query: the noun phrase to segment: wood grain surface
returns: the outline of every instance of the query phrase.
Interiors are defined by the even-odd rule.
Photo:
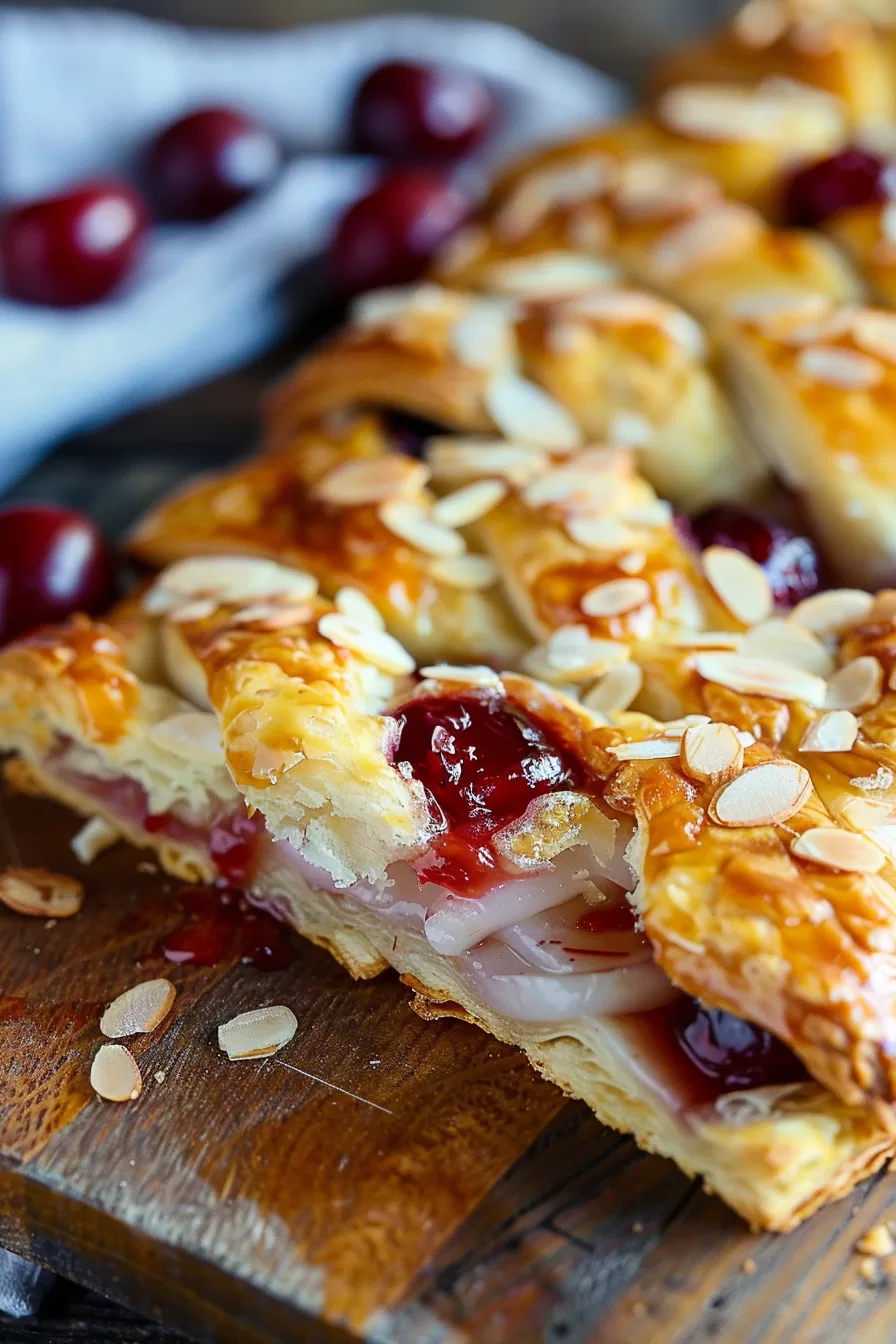
[[[325,953],[302,943],[292,969],[264,975],[232,957],[213,969],[170,968],[153,953],[159,938],[181,918],[177,883],[139,869],[139,856],[121,846],[81,871],[67,843],[77,823],[52,804],[5,795],[0,820],[0,858],[82,874],[89,897],[80,916],[51,928],[0,909],[0,1241],[172,1329],[204,1341],[346,1341],[360,1336],[380,1344],[631,1344],[890,1341],[896,1338],[896,1287],[883,1268],[876,1288],[861,1279],[854,1241],[869,1227],[896,1214],[896,1181],[885,1173],[786,1238],[756,1235],[669,1163],[645,1154],[532,1073],[518,1054],[459,1021],[420,1022],[393,976],[355,985]],[[179,477],[247,450],[259,391],[284,355],[62,449],[20,485],[18,497],[60,497],[92,510],[113,534]],[[175,1010],[163,1029],[134,1043],[147,1085],[139,1101],[118,1107],[95,1099],[87,1081],[103,1005],[130,983],[165,971],[179,987]],[[301,1030],[276,1059],[229,1063],[216,1047],[216,1026],[239,1011],[279,1001],[295,1009]],[[151,1326],[101,1328],[91,1311],[49,1338],[162,1342]],[[0,1325],[3,1342],[47,1337]]]

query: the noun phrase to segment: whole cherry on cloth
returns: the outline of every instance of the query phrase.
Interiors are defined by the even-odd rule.
[[[0,222],[0,258],[4,291],[9,297],[26,303],[66,308],[88,305],[109,296],[132,271],[140,255],[148,226],[148,213],[140,196],[124,183],[108,180],[86,183],[67,192],[18,205],[7,211]]]
[[[111,557],[99,529],[88,518],[64,508],[39,504],[15,506],[0,511],[0,644],[42,624],[58,621],[78,610],[90,614],[103,610],[113,595],[114,581]]]
[[[270,184],[279,173],[282,161],[282,149],[274,134],[265,126],[238,110],[223,106],[211,106],[192,111],[167,127],[150,143],[146,156],[146,177],[148,191],[160,216],[171,221],[208,221],[222,214]]]
[[[782,608],[789,608],[818,591],[823,585],[823,575],[817,550],[810,539],[774,522],[769,521],[750,511],[729,505],[719,505],[706,510],[691,521],[691,528],[702,548],[715,545],[733,548],[746,554],[762,567],[770,583],[776,605]]]
[[[688,996],[677,1000],[674,1008],[673,1029],[679,1045],[698,1070],[725,1090],[731,1090],[800,1081],[808,1077],[804,1066],[788,1047],[769,1032],[724,1010],[706,1006]]]
[[[352,294],[371,288],[409,283],[420,275],[434,254],[465,220],[471,207],[468,199],[448,178],[438,172],[401,170],[384,177],[372,190],[349,207],[339,222],[331,245],[329,258],[332,277],[342,292]]]
[[[896,175],[891,164],[877,156],[854,146],[793,171],[783,190],[783,211],[786,222],[794,227],[814,227],[842,210],[888,199],[896,190]]]
[[[395,61],[376,67],[364,79],[355,95],[351,116],[352,139],[356,148],[400,162],[443,163],[459,159],[484,141],[496,118],[496,102],[488,86],[473,73],[456,66]]]

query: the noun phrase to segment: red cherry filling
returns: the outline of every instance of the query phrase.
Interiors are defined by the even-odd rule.
[[[495,112],[494,100],[486,85],[472,73],[457,67],[435,66],[397,61],[379,66],[369,73],[358,89],[352,111],[352,136],[357,149],[400,161],[445,162],[461,157],[483,141],[491,126]]]
[[[891,164],[854,146],[795,171],[784,186],[783,209],[787,223],[799,227],[814,227],[836,213],[845,209],[885,200],[892,194]]]
[[[410,457],[421,458],[427,440],[444,432],[442,428],[429,420],[400,411],[391,410],[386,412],[384,417],[388,430],[391,448]]]
[[[704,1006],[694,999],[685,997],[675,1002],[673,1025],[676,1040],[691,1063],[723,1091],[800,1081],[808,1076],[801,1062],[787,1046],[770,1033],[755,1025],[723,1010]]]
[[[399,732],[392,762],[407,765],[424,788],[437,832],[430,853],[416,866],[420,880],[435,882],[460,894],[480,895],[494,880],[501,863],[491,841],[494,833],[521,815],[532,800],[547,793],[578,786],[582,775],[578,764],[548,733],[496,698],[470,696],[421,698],[406,705],[395,715]]]
[[[0,510],[0,644],[45,623],[60,621],[76,611],[94,614],[111,600],[114,584],[112,559],[94,522],[72,511],[49,505],[23,505]]]
[[[281,970],[291,965],[296,957],[288,926],[267,913],[252,906],[240,892],[227,887],[184,888],[179,895],[184,917],[179,927],[163,937],[157,951],[172,963],[198,966],[211,966],[237,954],[241,961],[261,971]]]
[[[149,146],[146,162],[147,185],[159,213],[168,220],[206,221],[219,216],[269,184],[279,172],[282,157],[280,146],[270,130],[241,112],[223,106],[198,109],[179,119],[162,131]]]
[[[823,585],[819,556],[812,541],[778,524],[767,521],[755,514],[733,506],[723,505],[708,509],[692,521],[692,530],[702,548],[717,545],[734,548],[746,554],[762,567],[770,583],[776,604],[787,609],[819,590]]]
[[[218,816],[210,825],[205,827],[182,819],[170,812],[144,815],[143,828],[151,834],[163,833],[184,843],[206,844],[209,855],[222,880],[235,887],[246,885],[252,877],[256,860],[258,843],[263,827],[263,822],[258,812],[252,818],[239,810]]]

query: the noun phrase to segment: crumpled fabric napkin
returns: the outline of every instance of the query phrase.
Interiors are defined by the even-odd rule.
[[[190,31],[123,14],[94,11],[42,11],[0,8],[0,201],[22,200],[103,173],[131,175],[146,139],[185,110],[210,102],[228,102],[258,115],[278,133],[294,156],[274,188],[211,224],[156,228],[137,274],[117,296],[94,308],[63,312],[29,307],[0,299],[0,491],[58,437],[166,396],[256,354],[282,334],[294,313],[277,284],[286,272],[322,249],[337,213],[369,184],[378,167],[372,160],[342,154],[347,106],[364,71],[388,58],[451,59],[481,73],[499,90],[504,108],[501,129],[473,166],[483,175],[508,156],[616,115],[625,102],[620,86],[576,60],[560,55],[509,27],[484,21],[411,15],[385,16],[266,34]]]

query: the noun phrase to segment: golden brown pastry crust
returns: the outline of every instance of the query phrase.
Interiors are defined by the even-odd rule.
[[[896,219],[890,204],[874,203],[838,212],[824,223],[824,230],[849,256],[862,276],[875,300],[889,306],[896,305]]]

